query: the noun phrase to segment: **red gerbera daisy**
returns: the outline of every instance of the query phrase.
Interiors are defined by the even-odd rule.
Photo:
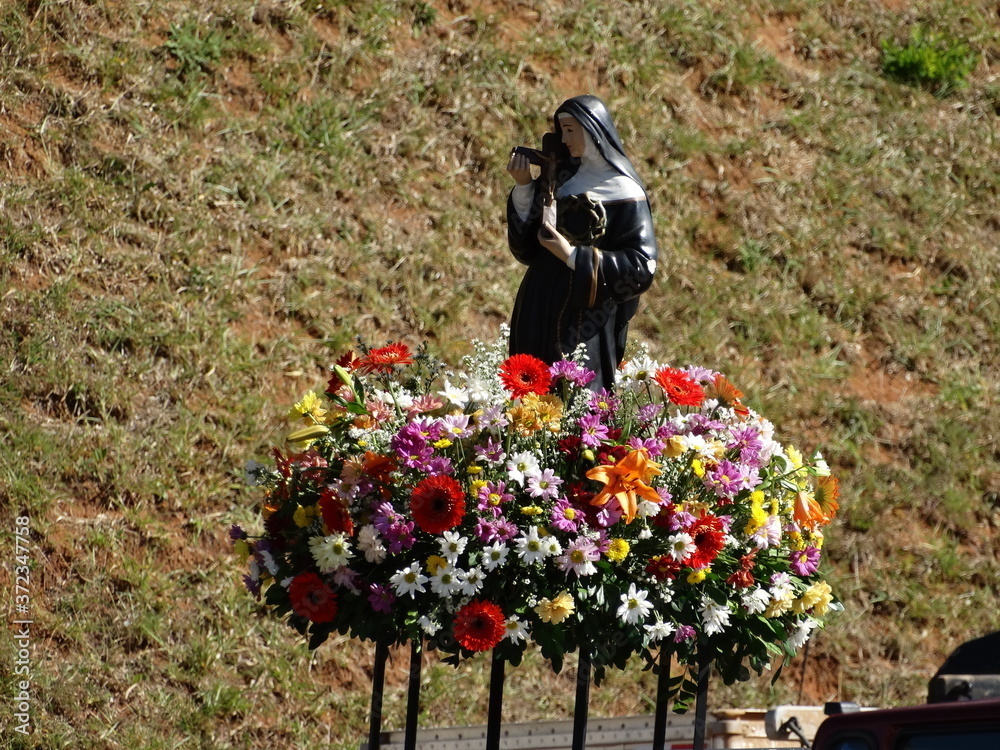
[[[662,555],[651,558],[646,566],[645,571],[655,577],[658,581],[673,580],[676,576],[680,569],[681,563],[675,560],[669,555]]]
[[[696,546],[696,551],[682,562],[695,570],[708,567],[715,559],[724,546],[724,532],[722,522],[719,518],[711,515],[706,515],[693,523],[688,531]]]
[[[319,503],[323,520],[329,532],[341,532],[353,537],[354,531],[354,526],[345,500],[328,487],[321,492]]]
[[[335,362],[335,364],[351,372],[357,369],[362,359],[352,350],[349,350],[340,356]]]
[[[410,509],[415,522],[421,530],[433,534],[440,534],[453,528],[460,523],[465,513],[465,494],[459,482],[450,476],[439,475],[425,478],[413,490],[410,501]]]
[[[703,389],[696,381],[683,371],[674,368],[666,367],[656,372],[654,379],[661,387],[669,400],[674,404],[680,406],[699,406],[703,403],[705,396]]]
[[[336,594],[316,573],[303,573],[294,577],[289,587],[289,595],[293,611],[298,614],[314,622],[321,623],[331,622],[336,616],[338,610]]]
[[[520,398],[530,393],[542,395],[548,392],[552,380],[548,365],[541,360],[533,356],[525,354],[516,354],[504,361],[500,368],[500,378],[505,388],[511,393],[514,398]]]
[[[493,603],[478,600],[474,600],[458,610],[454,622],[454,633],[457,641],[463,648],[476,652],[487,651],[496,646],[505,636],[506,628],[506,618],[499,606]]]
[[[389,373],[394,366],[413,364],[412,353],[406,345],[401,343],[394,343],[383,347],[370,350],[366,356],[362,357],[357,368],[364,373],[370,373],[374,372]]]

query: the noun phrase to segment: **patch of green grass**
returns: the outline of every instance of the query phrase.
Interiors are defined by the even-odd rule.
[[[964,42],[941,33],[928,32],[918,25],[911,29],[909,37],[904,45],[889,39],[882,41],[882,71],[888,78],[904,83],[924,87],[940,98],[967,85],[967,78],[978,62],[978,55]]]

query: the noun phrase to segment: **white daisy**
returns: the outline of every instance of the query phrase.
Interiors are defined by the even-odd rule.
[[[697,547],[692,536],[683,532],[678,532],[668,537],[667,541],[669,548],[669,554],[672,559],[676,561],[681,561],[693,554],[696,551]]]
[[[543,544],[543,540],[539,536],[535,527],[532,527],[527,533],[519,537],[515,542],[518,556],[527,563],[534,563],[544,560],[548,554]]]
[[[526,624],[520,621],[521,620],[515,615],[509,618],[505,625],[505,637],[514,643],[518,643],[522,641],[526,641],[528,637],[528,630]]]
[[[462,587],[461,571],[457,570],[451,563],[447,565],[440,567],[435,575],[431,576],[430,580],[431,590],[440,597],[449,597],[459,592]]]
[[[511,480],[517,482],[523,487],[529,477],[535,477],[540,476],[541,472],[537,458],[530,452],[526,451],[513,455],[508,461],[506,467],[508,471],[508,475]]]
[[[459,577],[461,589],[461,593],[466,596],[473,596],[482,589],[485,577],[481,568],[474,567],[463,573],[459,572]]]
[[[635,624],[644,620],[653,609],[653,604],[647,601],[648,592],[644,590],[637,590],[635,584],[631,583],[627,593],[621,595],[621,599],[622,603],[617,611],[618,617],[628,624]]]
[[[426,592],[424,585],[429,580],[427,576],[423,575],[422,569],[419,563],[414,564],[398,571],[390,578],[390,582],[399,597],[408,594],[414,599],[416,594]]]
[[[496,569],[505,565],[509,551],[508,547],[499,541],[484,548],[480,561],[482,566],[487,572],[491,572]]]
[[[468,539],[461,536],[460,532],[452,531],[445,531],[439,541],[441,554],[449,563],[454,564],[457,562],[458,558],[464,551],[468,543]]]

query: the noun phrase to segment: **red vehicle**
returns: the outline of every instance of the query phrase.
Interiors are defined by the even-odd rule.
[[[812,745],[813,750],[1000,750],[1000,631],[964,644],[953,653],[930,682],[927,705],[859,712],[853,704],[828,704],[828,713],[834,713],[820,725]]]
[[[813,742],[813,750],[1000,750],[1000,699],[991,699],[931,704],[917,706],[839,714],[831,716],[822,723]]]

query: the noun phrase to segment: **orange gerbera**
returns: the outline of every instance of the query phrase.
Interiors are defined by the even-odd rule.
[[[747,407],[742,404],[740,400],[744,397],[744,394],[738,389],[723,375],[717,374],[712,382],[707,388],[707,395],[718,400],[724,405],[733,409],[740,418],[745,418],[749,416],[749,411]]]
[[[371,373],[375,372],[390,373],[395,365],[406,365],[413,364],[412,353],[406,345],[401,343],[393,343],[381,348],[371,349],[366,356],[362,357],[357,367],[362,373]]]
[[[591,505],[604,505],[613,498],[617,499],[626,517],[626,523],[631,523],[638,511],[638,497],[656,503],[661,503],[663,498],[647,483],[654,477],[661,474],[658,464],[649,460],[648,449],[640,448],[629,453],[615,465],[602,465],[589,470],[586,475],[588,478],[603,482],[605,486],[591,501]]]
[[[821,511],[828,521],[833,519],[839,507],[839,480],[831,476],[817,477],[814,495],[815,499],[819,506]]]

